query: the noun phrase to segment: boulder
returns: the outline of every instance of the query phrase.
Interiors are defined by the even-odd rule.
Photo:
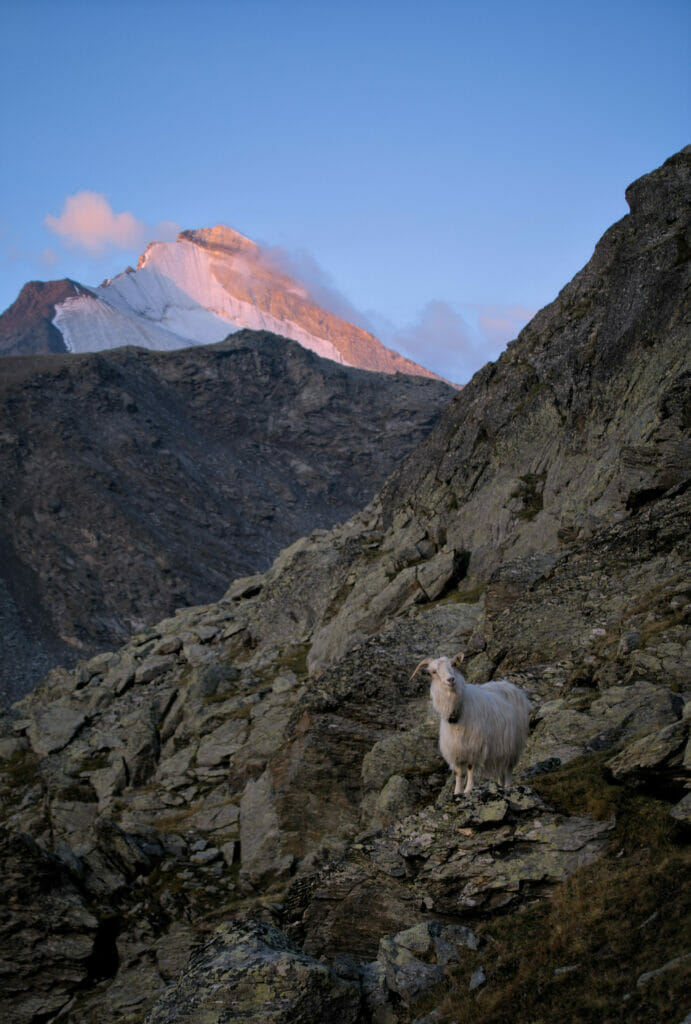
[[[644,782],[662,784],[676,782],[681,785],[691,769],[691,744],[689,736],[689,725],[691,721],[691,702],[685,706],[683,718],[647,734],[626,745],[622,751],[606,763],[616,780],[630,782]]]
[[[528,741],[521,763],[525,765],[534,765],[550,757],[558,757],[563,764],[586,752],[611,749],[652,730],[674,724],[681,714],[682,702],[678,695],[667,688],[641,680],[627,686],[615,686],[604,690],[600,696],[584,705],[582,692],[546,702],[540,707],[535,717],[537,724]]]
[[[346,1024],[365,1024],[360,1008],[360,989],[358,983],[340,978],[324,964],[306,955],[273,925],[257,922],[245,924],[229,923],[221,925],[206,944],[193,955],[186,969],[145,1018],[147,1024],[222,1024],[231,1019],[239,1024],[314,1024],[318,1021]]]
[[[227,761],[242,746],[247,734],[247,723],[242,719],[230,719],[208,734],[204,736],[198,748],[196,761],[198,766],[207,767],[215,767]]]
[[[45,705],[37,705],[28,731],[28,735],[32,748],[39,757],[60,751],[72,740],[86,722],[86,717],[79,709],[60,701]]]
[[[435,920],[420,923],[393,936],[384,936],[380,941],[376,960],[360,969],[365,1000],[373,1021],[394,1024],[410,1020],[407,1011],[414,1002],[444,981],[448,966],[460,963],[469,950],[474,951],[478,945],[477,938],[469,928],[461,925],[450,925]]]

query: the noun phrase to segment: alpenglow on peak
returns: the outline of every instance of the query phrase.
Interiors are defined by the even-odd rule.
[[[246,328],[264,330],[290,338],[320,355],[346,365],[376,371],[437,377],[432,372],[382,345],[372,334],[327,311],[310,298],[307,288],[283,269],[272,253],[226,225],[182,231],[175,242],[150,242],[136,266],[99,285],[51,302],[47,298],[40,308],[20,297],[0,318],[0,354],[48,351],[38,339],[50,328],[52,351],[91,352],[131,345],[160,350],[172,350],[191,345],[216,343],[234,331]]]

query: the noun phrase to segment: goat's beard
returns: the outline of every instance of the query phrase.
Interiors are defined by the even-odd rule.
[[[430,694],[434,708],[443,720],[450,721],[458,721],[460,714],[460,699],[458,694],[455,689],[451,689],[446,683],[442,683],[437,680],[433,680],[430,689]]]

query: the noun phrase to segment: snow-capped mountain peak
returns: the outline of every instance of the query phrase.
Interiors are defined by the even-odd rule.
[[[74,352],[96,351],[127,345],[166,350],[220,341],[235,330],[246,328],[268,331],[291,338],[319,355],[344,364],[372,370],[431,376],[435,375],[384,346],[368,332],[321,308],[311,299],[305,287],[283,270],[272,256],[253,241],[225,225],[180,232],[175,242],[152,242],[146,247],[135,269],[130,268],[96,288],[62,298],[55,304],[52,324],[59,332],[66,350]]]

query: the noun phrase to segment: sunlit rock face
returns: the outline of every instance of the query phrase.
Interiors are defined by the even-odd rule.
[[[306,288],[282,269],[278,257],[226,225],[181,232],[176,242],[151,242],[141,256],[136,270],[131,268],[91,290],[69,283],[70,288],[48,288],[57,282],[39,286],[46,290],[39,320],[26,285],[17,301],[0,318],[0,354],[24,354],[46,351],[94,352],[130,344],[157,350],[172,350],[191,344],[215,343],[241,328],[267,330],[291,339],[322,356],[349,366],[392,374],[397,372],[433,377],[433,373],[384,346],[370,333],[323,309],[311,299]]]

